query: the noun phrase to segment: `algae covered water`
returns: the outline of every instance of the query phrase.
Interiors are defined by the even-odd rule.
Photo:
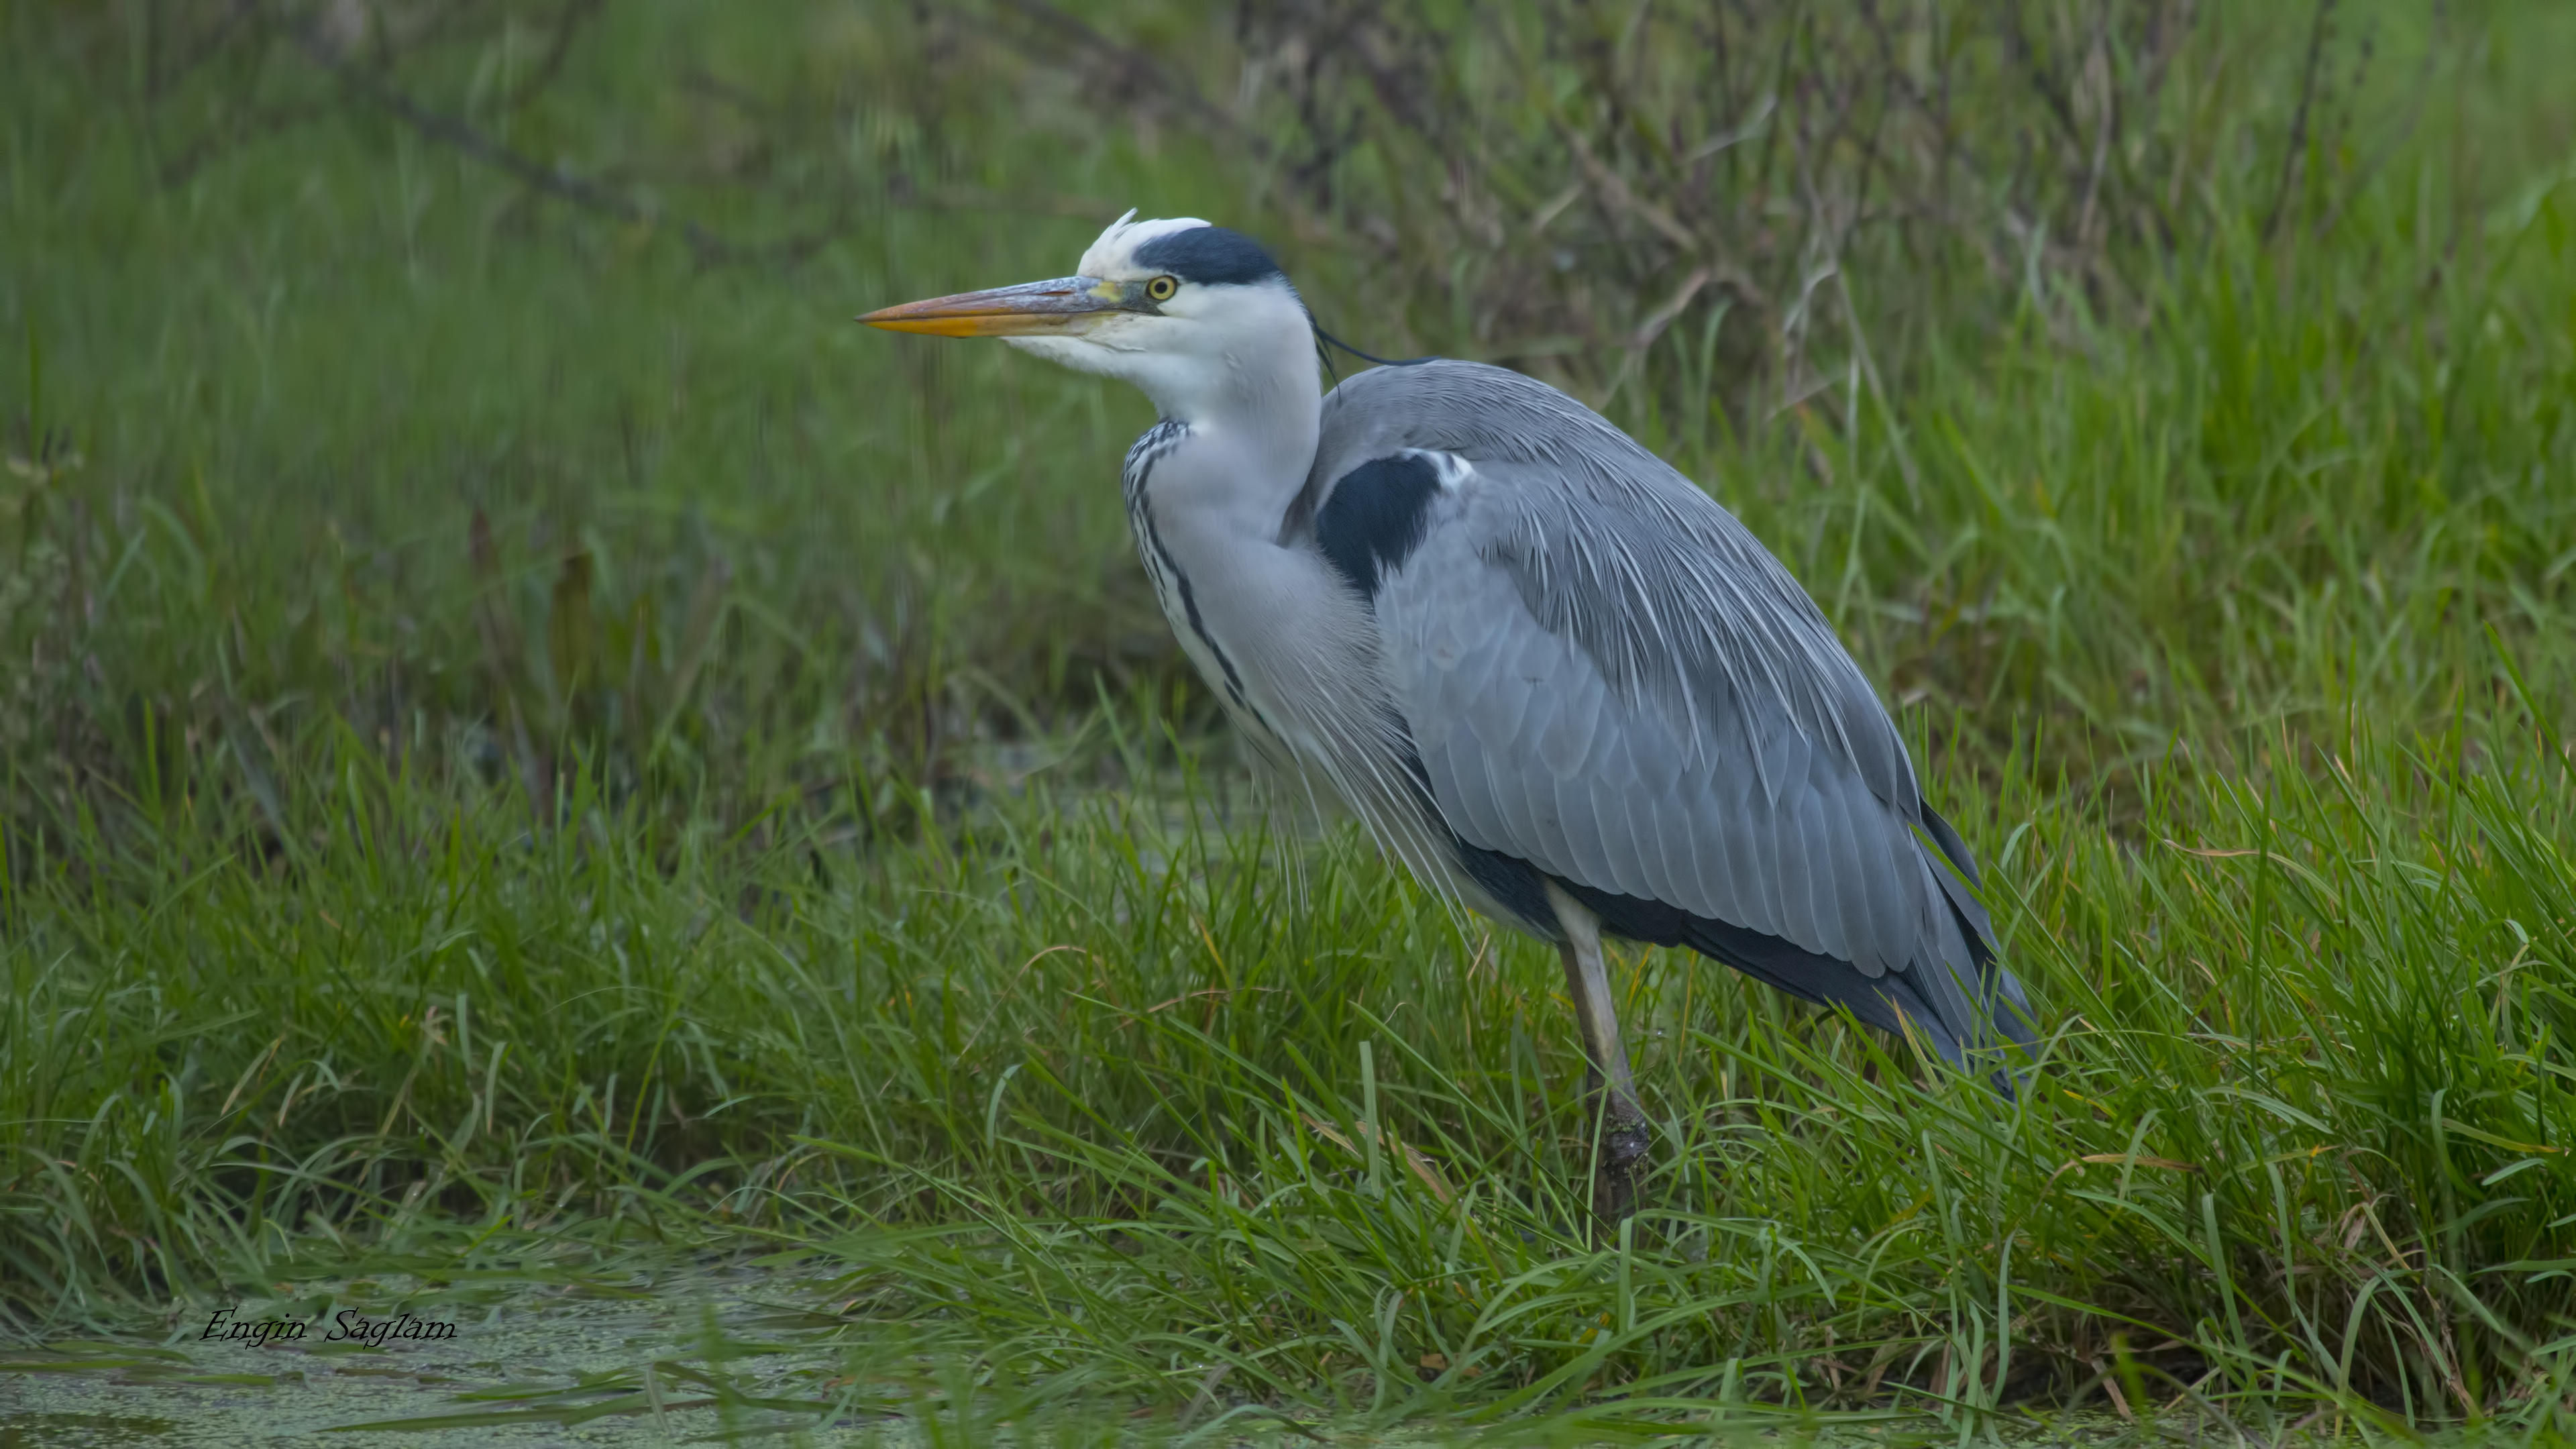
[[[690,1263],[679,1267],[572,1273],[464,1273],[433,1279],[404,1273],[279,1285],[277,1297],[176,1308],[160,1341],[68,1339],[0,1352],[0,1442],[51,1445],[318,1443],[408,1445],[619,1443],[755,1436],[771,1442],[855,1443],[889,1420],[884,1384],[864,1391],[844,1372],[849,1324],[829,1310],[829,1284],[758,1266]]]

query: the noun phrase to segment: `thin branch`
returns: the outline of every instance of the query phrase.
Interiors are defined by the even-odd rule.
[[[826,244],[846,228],[848,207],[837,207],[831,220],[805,233],[752,245],[725,237],[688,218],[670,218],[602,182],[558,166],[546,166],[459,118],[429,109],[369,71],[341,59],[310,29],[296,26],[293,33],[300,48],[318,66],[338,79],[350,94],[409,126],[418,134],[514,177],[531,188],[583,209],[635,223],[672,227],[701,266],[800,260]]]
[[[581,27],[601,9],[603,0],[565,0],[548,45],[536,68],[504,103],[506,110],[518,111],[533,103],[560,75],[571,53],[573,41]]]
[[[2305,150],[2310,111],[2317,84],[2325,37],[2336,0],[2318,0],[2314,10],[2299,95],[2285,149],[2276,192],[2260,233],[2267,244],[2273,237],[2284,210],[2294,176],[2299,173]]]
[[[2447,39],[2445,8],[2437,6],[2433,14],[2433,25],[2411,86],[2409,99],[2402,114],[2391,123],[2315,229],[2320,239],[2333,231],[2351,204],[2358,199],[2380,170],[2415,133],[2431,95],[2433,74]]]
[[[158,175],[163,186],[182,186],[206,165],[230,151],[281,135],[329,115],[333,108],[325,102],[302,102],[265,108],[235,126],[213,128],[189,144],[185,150],[159,166]]]
[[[1144,49],[1113,40],[1084,21],[1045,0],[1001,0],[1006,7],[1087,52],[1115,74],[1129,93],[1149,91],[1157,94],[1193,118],[1231,132],[1238,130],[1235,117],[1208,101],[1187,78],[1173,74]],[[1061,62],[1061,56],[1044,57]]]

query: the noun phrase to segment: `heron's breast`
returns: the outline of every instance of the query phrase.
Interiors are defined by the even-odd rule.
[[[1223,570],[1200,558],[1196,571],[1181,558],[1157,521],[1149,484],[1155,465],[1189,435],[1185,426],[1167,421],[1145,435],[1130,453],[1124,477],[1128,515],[1138,553],[1159,604],[1186,656],[1220,698],[1229,716],[1264,750],[1283,752],[1288,746],[1258,700],[1246,669],[1248,656],[1239,642],[1230,649],[1213,600],[1203,597],[1201,575],[1223,588]]]

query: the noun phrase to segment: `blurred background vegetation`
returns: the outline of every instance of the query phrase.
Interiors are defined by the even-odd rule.
[[[13,813],[121,774],[143,725],[223,775],[329,718],[394,752],[511,768],[542,795],[558,754],[582,747],[656,797],[751,814],[782,790],[858,796],[864,814],[996,741],[1037,736],[1134,689],[1207,726],[1102,490],[1144,404],[977,349],[891,344],[845,323],[881,301],[1055,273],[1119,210],[1214,216],[1270,240],[1332,328],[1379,353],[1467,355],[1530,369],[1606,409],[1741,511],[1822,597],[1891,694],[1997,747],[2041,713],[2082,721],[2115,755],[2371,699],[2419,716],[2492,671],[2469,619],[2539,642],[2561,637],[2576,516],[2564,487],[2571,361],[2563,204],[2569,111],[2540,74],[2575,41],[2551,9],[2356,7],[2001,7],[1250,4],[1217,16],[1191,6],[751,6],[352,4],[19,7],[8,374],[21,425],[10,518],[26,566],[7,612]],[[2470,640],[2468,652],[2389,647],[2426,629]]]
[[[2127,1250],[2051,1267],[2060,1300],[2055,1388],[2105,1383],[2108,1322],[2188,1384],[2287,1352],[2240,1319],[2221,1229],[2310,1367],[2266,1391],[2476,1418],[2563,1392],[2571,1089],[2571,797],[2557,730],[2576,694],[2576,11],[2540,0],[2007,0],[1993,4],[1365,0],[623,3],[594,0],[138,0],[6,8],[0,391],[13,416],[0,510],[0,940],[11,973],[0,1290],[23,1325],[192,1290],[404,1205],[521,1224],[779,1193],[796,1141],[870,1145],[806,1162],[839,1207],[765,1207],[766,1232],[821,1234],[852,1222],[1145,1211],[1106,1143],[1218,1162],[1276,1151],[1242,1113],[1348,1075],[1345,1047],[1400,1001],[1432,1006],[1405,1131],[1514,1183],[1537,1234],[1566,1150],[1521,1153],[1571,1069],[1541,961],[1448,920],[1337,837],[1292,847],[1195,833],[1236,768],[1135,567],[1113,488],[1143,400],[994,350],[864,334],[846,319],[885,302],[1061,273],[1115,214],[1204,215],[1269,241],[1329,329],[1378,354],[1471,356],[1533,371],[1609,413],[1742,515],[1834,616],[1989,859],[2026,974],[2096,1045],[2066,1048],[2089,1096],[2044,1126],[2100,1153],[2232,1160]],[[1896,1102],[1850,1031],[1649,952],[1637,960],[1674,1111],[1817,1092],[1975,1137],[1974,1114]],[[1804,1162],[1705,1189],[1814,1236],[1888,1231],[1827,1184],[1919,1137],[1867,1148],[1824,1115]],[[1793,1319],[1837,1342],[1942,1344],[1938,1382],[1993,1345],[1955,1283],[1891,1330],[1867,1302]],[[1003,1151],[1000,1080],[1044,1060],[1053,1158]],[[1994,1222],[2024,1222],[2071,1156],[2038,1150],[1990,1179]],[[1215,991],[1198,1036],[1137,1055],[1117,1016]],[[2300,1308],[2289,1242],[2328,1243],[2338,1299]],[[1039,998],[1027,962],[1077,939],[1094,975]],[[2365,1165],[2282,1189],[2277,1162],[2329,1141]],[[1311,857],[1301,898],[1253,884],[1277,849]],[[1538,1091],[1530,1121],[1467,1109],[1485,1091]],[[1806,1384],[1829,1348],[1781,1343],[1780,1383]],[[2305,1313],[2387,1332],[2297,1344]],[[1337,1381],[1330,1348],[1264,1389]],[[2251,1122],[2212,1089],[2305,1105]],[[1515,1383],[1553,1383],[1542,1332]],[[1718,1352],[1675,1338],[1639,1362]]]

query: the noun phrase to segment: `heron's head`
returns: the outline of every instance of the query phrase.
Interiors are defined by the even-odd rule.
[[[1167,415],[1191,420],[1212,411],[1224,396],[1287,386],[1317,390],[1310,319],[1294,288],[1262,247],[1246,236],[1191,217],[1134,222],[1132,211],[1105,230],[1080,259],[1078,275],[915,302],[870,313],[857,320],[883,329],[957,337],[994,337],[1067,366],[1129,381],[1145,391]]]

